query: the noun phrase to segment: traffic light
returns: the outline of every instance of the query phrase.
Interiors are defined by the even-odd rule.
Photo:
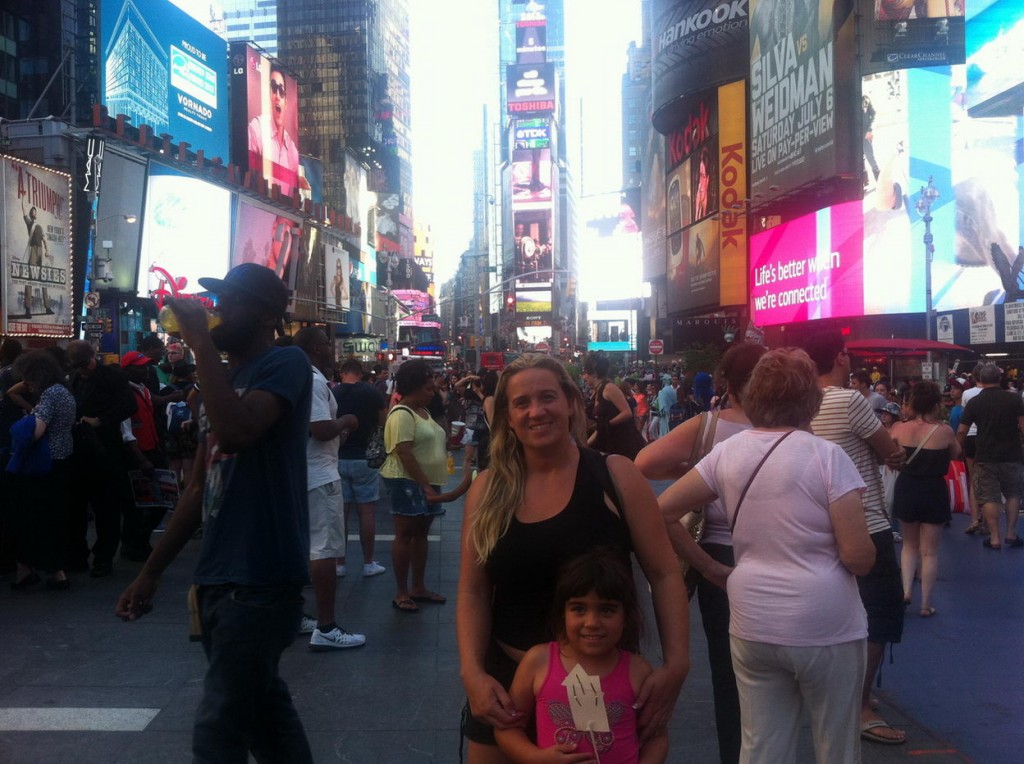
[[[511,294],[506,297],[506,311],[510,313],[515,313],[516,303],[515,296]]]

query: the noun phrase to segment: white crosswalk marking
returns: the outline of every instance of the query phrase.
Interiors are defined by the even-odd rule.
[[[51,707],[41,708],[25,707],[21,708],[0,708],[0,731],[25,731],[29,732],[44,731],[89,731],[134,732],[143,731],[161,710],[154,708],[91,708],[77,707],[55,708]]]

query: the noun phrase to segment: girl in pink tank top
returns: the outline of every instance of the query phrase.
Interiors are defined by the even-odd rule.
[[[616,557],[599,549],[567,562],[560,572],[553,605],[554,620],[558,641],[533,646],[520,663],[508,694],[517,709],[534,709],[536,741],[531,739],[525,726],[494,732],[501,750],[515,762],[539,761],[542,751],[555,755],[550,760],[604,764],[653,764],[666,761],[669,743],[664,733],[641,746],[637,732],[636,692],[652,669],[649,663],[634,653],[639,643],[641,617],[631,571]]]

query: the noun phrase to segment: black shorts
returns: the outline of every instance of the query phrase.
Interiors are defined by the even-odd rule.
[[[864,576],[858,576],[857,581],[861,599],[867,615],[868,629],[868,641],[881,644],[901,642],[904,619],[904,610],[901,576],[892,531],[884,530],[870,535],[876,550],[876,560],[871,570]]]
[[[484,667],[487,673],[496,679],[507,691],[510,687],[518,666],[517,662],[507,655],[492,638],[484,660]],[[468,698],[462,711],[461,732],[468,740],[483,745],[496,746],[493,727],[473,716],[470,712]]]

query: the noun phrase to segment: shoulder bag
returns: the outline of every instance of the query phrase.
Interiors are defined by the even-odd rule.
[[[365,453],[365,457],[368,467],[375,469],[379,469],[383,464],[386,459],[387,455],[384,439],[384,428],[381,426],[376,426],[368,441]],[[351,387],[344,391],[346,396],[351,391]]]
[[[718,419],[720,411],[702,412],[697,432],[688,462],[690,470],[714,447]],[[703,535],[706,517],[704,504],[686,513],[678,520],[684,527],[695,542],[699,543]],[[693,598],[699,576],[696,571],[687,560],[680,558],[679,560],[687,590],[688,600]]]

